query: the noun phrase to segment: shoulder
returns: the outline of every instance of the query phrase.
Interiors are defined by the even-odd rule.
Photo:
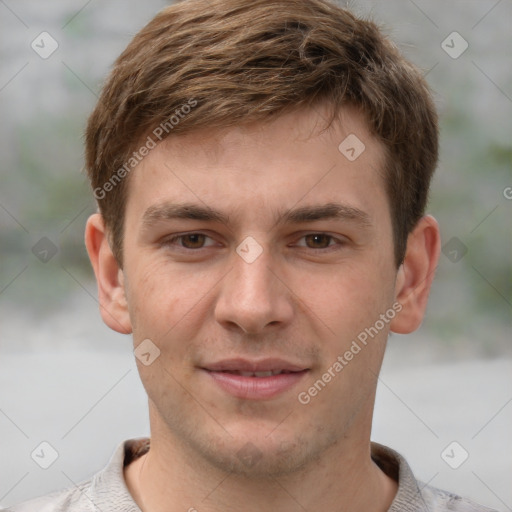
[[[389,476],[398,482],[398,491],[388,512],[496,512],[496,511],[478,504],[468,499],[457,495],[425,484],[415,478],[411,469],[407,462],[401,455],[387,447],[376,443],[372,443],[372,457],[375,463]]]
[[[140,512],[129,492],[124,481],[123,468],[131,462],[149,450],[149,438],[140,438],[126,441],[119,445],[107,466],[91,478],[80,483],[73,487],[51,493],[45,496],[27,501],[3,510],[5,512],[96,512],[100,511],[105,512]]]
[[[36,498],[8,508],[5,512],[61,512],[74,510],[84,512],[95,511],[95,507],[85,496],[84,491],[91,485],[91,480],[80,484],[76,487],[55,492],[39,498]]]
[[[468,499],[446,491],[432,487],[428,485],[424,485],[418,482],[424,502],[428,505],[428,510],[435,512],[453,511],[454,512],[497,512],[493,509],[491,509],[478,504]]]

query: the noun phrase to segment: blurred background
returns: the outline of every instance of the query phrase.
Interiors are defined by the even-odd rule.
[[[0,0],[0,453],[0,507],[79,482],[103,467],[121,440],[149,434],[145,397],[133,359],[131,339],[111,332],[100,320],[93,276],[82,239],[86,219],[96,208],[83,171],[83,129],[109,67],[136,32],[169,1],[79,0]],[[463,494],[499,510],[512,510],[512,359],[511,336],[512,279],[512,67],[510,61],[512,6],[511,0],[394,0],[348,2],[356,13],[376,20],[414,63],[422,69],[432,87],[441,117],[441,156],[428,210],[440,221],[444,247],[426,319],[418,332],[409,336],[391,336],[379,386],[373,434],[374,440],[391,446],[407,457],[418,479]],[[46,441],[56,453],[55,462],[44,470],[33,455]]]

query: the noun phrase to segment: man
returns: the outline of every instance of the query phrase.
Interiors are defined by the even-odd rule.
[[[86,166],[100,210],[87,223],[86,244],[98,283],[102,319],[119,333],[132,334],[140,375],[149,399],[151,439],[129,440],[119,448],[107,468],[77,487],[13,507],[11,511],[113,511],[174,512],[267,511],[481,511],[490,510],[416,481],[406,461],[391,449],[369,442],[376,385],[389,332],[410,333],[421,324],[439,255],[440,239],[437,221],[424,214],[430,181],[437,162],[437,117],[424,78],[370,22],[360,20],[326,0],[186,0],[164,10],[138,34],[117,61],[87,126]]]

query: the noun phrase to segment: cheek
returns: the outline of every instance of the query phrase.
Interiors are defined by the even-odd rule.
[[[393,295],[393,274],[382,265],[377,262],[367,262],[361,261],[344,262],[323,272],[303,272],[293,288],[306,305],[335,333],[341,335],[353,334],[353,329],[364,328],[369,321],[374,322],[380,314],[385,312]]]
[[[129,312],[133,327],[133,335],[135,344],[146,338],[158,340],[167,325],[167,329],[171,328],[174,322],[174,314],[179,314],[180,303],[178,290],[180,290],[179,276],[170,276],[161,266],[154,263],[141,261],[136,265],[125,265],[128,277],[127,282],[127,296]]]
[[[157,314],[152,304],[156,297],[158,290],[155,286],[155,280],[151,269],[147,268],[141,273],[138,268],[125,262],[125,273],[127,277],[125,279],[126,293],[129,313],[133,328],[133,336],[135,344],[139,341],[140,331],[145,329],[147,324],[153,324],[152,313]],[[142,333],[146,337],[150,337],[146,334]]]
[[[188,267],[171,265],[160,259],[131,266],[130,273],[128,300],[130,316],[132,321],[134,342],[139,342],[146,338],[154,339],[157,344],[163,348],[168,345],[170,340],[186,338],[189,340],[193,338],[194,330],[199,328],[210,304],[209,293],[219,279],[216,273],[211,270],[203,271],[192,265]],[[188,345],[188,343],[177,343],[181,346]],[[180,347],[172,347],[179,352]]]

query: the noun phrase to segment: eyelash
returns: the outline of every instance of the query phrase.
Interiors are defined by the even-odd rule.
[[[329,240],[329,245],[324,248],[310,248],[306,246],[299,246],[305,249],[315,252],[319,251],[324,253],[338,248],[346,244],[344,241],[326,233],[320,232],[314,232],[303,235],[299,240],[301,240],[313,236],[326,236]],[[168,247],[175,245],[176,242],[190,236],[197,235],[204,236],[207,240],[212,238],[202,232],[192,232],[174,236],[163,241],[162,245]],[[178,245],[178,249],[187,252],[198,252],[209,247],[211,246],[201,247],[194,249],[189,248]],[[331,244],[333,241],[338,243]]]

